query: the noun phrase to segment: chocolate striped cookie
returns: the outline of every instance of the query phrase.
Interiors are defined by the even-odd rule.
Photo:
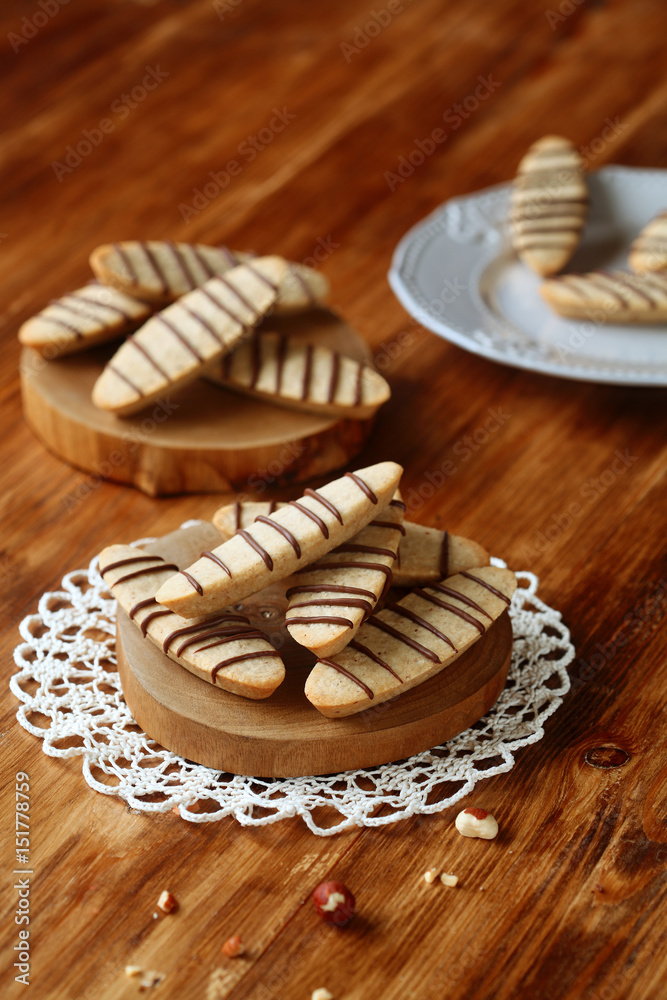
[[[302,497],[269,516],[262,516],[246,529],[239,529],[234,536],[164,583],[156,596],[161,603],[187,618],[213,613],[248,596],[310,564],[332,549],[346,542],[382,512],[392,498],[399,484],[402,468],[394,462],[383,462],[344,476],[315,490],[307,489]]]
[[[135,547],[124,545],[113,545],[104,549],[99,558],[100,573],[120,605],[146,636],[173,660],[201,679],[232,693],[253,699],[268,698],[284,679],[285,670],[281,657],[261,631],[251,625],[245,617],[229,609],[211,618],[194,622],[185,620],[159,604],[155,597],[156,591],[178,568],[165,562],[161,557],[148,554]]]
[[[474,643],[508,607],[516,585],[516,578],[510,570],[487,566],[450,577],[438,584],[415,590],[396,604],[389,604],[362,625],[354,641],[333,658],[321,658],[310,673],[305,686],[306,696],[321,713],[330,717],[347,716],[379,704],[415,687],[441,671]]]
[[[545,281],[540,290],[543,297],[558,314],[570,318],[591,319],[598,323],[664,323],[667,319],[667,274],[649,273],[636,274],[619,271],[607,272],[597,271],[584,274],[568,274]]]
[[[639,273],[646,272],[656,272],[667,270],[667,210],[650,221],[635,240],[632,245],[629,257],[629,263],[632,270]]]
[[[572,143],[567,139],[556,136],[547,136],[532,145],[520,163],[511,196],[510,225],[512,236],[512,244],[522,261],[538,274],[544,276],[555,274],[565,266],[578,245],[587,213],[588,195],[582,160]]]
[[[286,265],[279,256],[254,259],[251,265],[244,264],[210,280],[154,316],[121,346],[98,379],[93,390],[93,401],[97,406],[122,416],[136,412],[161,396],[190,382],[202,374],[207,365],[235,347],[243,336],[253,328],[274,305]]]
[[[363,621],[373,613],[380,598],[388,592],[392,582],[392,568],[395,562],[399,542],[405,530],[402,524],[405,506],[397,493],[383,512],[349,541],[328,553],[295,576],[295,583],[287,592],[289,603],[286,615],[286,626],[293,639],[320,657],[333,655],[351,643]]]
[[[21,343],[35,349],[49,359],[84,350],[114,339],[135,329],[149,317],[154,310],[152,304],[95,282],[87,285],[50,302],[42,311],[22,324],[18,335]]]
[[[324,347],[306,343],[302,338],[271,332],[256,331],[253,336],[221,360],[213,372],[209,368],[207,378],[229,389],[288,408],[321,414],[359,419],[370,417],[389,398],[391,391],[386,380],[369,366]]]
[[[213,277],[223,274],[242,263],[251,264],[256,255],[200,244],[174,243],[170,241],[127,241],[98,246],[90,255],[90,264],[95,275],[104,283],[136,296],[159,303],[166,304],[202,285]],[[286,261],[286,268],[281,283],[276,312],[294,312],[310,308],[326,301],[330,289],[328,279],[318,272],[301,264]]]

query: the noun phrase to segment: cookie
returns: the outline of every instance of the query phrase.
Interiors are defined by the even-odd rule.
[[[373,613],[380,598],[389,591],[399,542],[406,529],[402,525],[405,507],[398,494],[380,514],[348,542],[331,551],[295,576],[295,583],[286,591],[289,602],[285,622],[287,629],[294,640],[320,657],[332,656],[341,650],[353,639],[363,622]]]
[[[285,671],[281,657],[262,632],[251,625],[245,617],[229,609],[212,618],[194,621],[187,621],[159,604],[155,598],[156,591],[178,567],[165,563],[161,557],[144,553],[135,547],[124,545],[113,545],[104,549],[99,558],[101,575],[120,605],[146,636],[174,661],[205,681],[232,693],[253,699],[268,698],[283,680]]]
[[[629,257],[629,264],[634,272],[656,272],[667,270],[667,210],[650,221],[635,240],[632,245]]]
[[[267,501],[237,501],[225,505],[217,509],[212,518],[212,522],[225,540],[231,538],[239,529],[248,527],[253,524],[259,515],[268,516],[279,510],[288,506],[287,502]]]
[[[279,257],[258,258],[250,265],[244,264],[210,280],[152,317],[119,348],[98,379],[93,390],[93,402],[97,406],[122,416],[136,412],[158,398],[196,379],[209,364],[234,347],[246,333],[256,325],[276,301],[277,287],[285,272],[285,262]]]
[[[91,268],[100,281],[133,295],[161,304],[166,304],[202,285],[213,277],[224,274],[241,263],[251,264],[256,255],[200,244],[174,243],[170,241],[128,241],[98,246],[90,256]],[[330,289],[328,279],[318,272],[301,264],[286,262],[287,266],[282,279],[276,310],[280,312],[292,312],[304,310],[326,302]]]
[[[310,564],[332,549],[349,540],[379,514],[392,498],[399,484],[402,468],[394,462],[384,462],[345,475],[315,490],[308,488],[300,499],[238,531],[233,537],[163,584],[156,596],[159,602],[187,618],[213,613],[248,596]]]
[[[464,537],[451,534],[446,531],[405,521],[404,525],[406,532],[400,543],[397,562],[393,570],[394,585],[401,587],[412,587],[438,581],[446,577],[474,567],[489,565],[489,554],[480,544]]]
[[[361,419],[369,417],[389,398],[391,391],[385,379],[371,367],[322,346],[316,346],[299,338],[273,332],[256,331],[252,337],[222,359],[213,372],[209,369],[207,378],[227,388],[286,408],[339,417]]]
[[[36,350],[49,359],[87,349],[132,331],[144,322],[154,310],[153,305],[112,288],[96,283],[91,283],[50,302],[41,312],[27,320],[21,327],[18,335],[21,343]]]
[[[547,136],[532,145],[519,164],[511,196],[510,223],[512,245],[523,262],[541,276],[555,274],[565,266],[578,245],[587,213],[588,195],[582,160],[572,143],[567,139],[556,136]]]
[[[437,584],[413,591],[396,604],[389,604],[365,623],[350,644],[333,659],[321,658],[310,673],[305,686],[306,697],[324,715],[331,717],[349,716],[393,698],[436,675],[473,644],[508,607],[516,585],[516,578],[510,570],[487,566],[452,576]]]
[[[667,273],[661,274],[648,272],[636,274],[619,271],[608,272],[597,271],[584,274],[569,274],[550,279],[542,284],[540,291],[546,302],[560,315],[570,318],[593,320],[597,323],[664,323],[667,318]]]

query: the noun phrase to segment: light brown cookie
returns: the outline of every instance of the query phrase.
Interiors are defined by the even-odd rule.
[[[629,257],[629,264],[633,271],[640,273],[645,272],[658,272],[667,270],[667,211],[659,214],[647,224],[632,244]]]
[[[305,686],[306,696],[321,713],[330,717],[347,716],[377,705],[407,691],[438,673],[472,645],[507,608],[516,586],[516,578],[510,570],[487,566],[450,577],[441,583],[413,591],[396,604],[388,605],[362,625],[355,639],[333,659],[320,659],[311,672]]]
[[[27,320],[21,327],[18,335],[21,343],[35,349],[49,359],[84,350],[114,339],[135,329],[149,317],[154,310],[154,306],[115,289],[96,283],[91,283],[50,302],[41,312]]]
[[[294,583],[286,592],[289,601],[285,623],[292,638],[320,657],[331,656],[343,649],[354,637],[363,621],[373,613],[380,598],[389,591],[399,542],[405,530],[402,524],[405,506],[397,493],[384,510],[348,542],[331,551],[295,576]]]
[[[254,335],[219,362],[213,370],[209,369],[206,377],[224,387],[286,408],[346,418],[362,419],[370,417],[389,398],[391,391],[385,379],[371,367],[324,347],[306,343],[303,339],[273,332],[256,331]]]
[[[268,516],[279,510],[288,506],[287,502],[273,501],[237,501],[227,504],[217,509],[212,518],[212,522],[225,540],[231,538],[239,529],[248,527],[253,524],[259,515]]]
[[[405,521],[404,525],[406,532],[400,543],[397,562],[393,570],[394,585],[401,587],[414,587],[438,581],[446,577],[474,567],[489,565],[489,554],[480,544],[464,537],[451,534],[446,531]]]
[[[162,304],[168,303],[200,286],[215,276],[221,275],[242,263],[251,265],[256,255],[200,244],[176,243],[169,241],[127,241],[99,246],[90,255],[91,268],[100,281],[133,295]],[[276,312],[297,312],[326,302],[330,289],[328,279],[323,275],[301,264],[286,261],[286,268],[282,279],[276,308]]]
[[[285,671],[282,659],[262,632],[252,626],[245,617],[229,609],[212,618],[193,621],[187,621],[160,605],[155,598],[156,589],[178,569],[157,556],[145,554],[135,547],[124,545],[113,545],[104,549],[99,558],[100,572],[116,600],[147,637],[173,660],[203,680],[232,693],[253,699],[261,699],[270,696],[283,680]]]
[[[163,584],[156,596],[161,603],[187,618],[215,612],[293,573],[348,540],[379,514],[392,498],[399,484],[402,468],[394,462],[383,462],[344,476],[325,485],[316,491],[308,488],[299,500],[237,532],[233,537]]]
[[[578,244],[587,213],[588,195],[583,163],[573,144],[567,139],[556,136],[547,136],[534,143],[520,162],[511,197],[510,225],[513,246],[522,261],[538,274],[544,276],[554,274],[563,268],[571,257]]]
[[[171,392],[197,378],[209,364],[236,346],[242,337],[259,322],[276,301],[278,285],[285,272],[285,262],[279,257],[256,258],[251,267],[244,264],[212,279],[155,315],[122,345],[108,364],[94,386],[93,401],[97,406],[122,416],[136,412],[166,393]]]
[[[569,274],[550,279],[542,284],[540,291],[546,302],[560,315],[571,318],[592,319],[597,323],[664,323],[667,318],[667,274],[649,273],[636,274],[619,271],[607,272],[597,271],[584,274]]]

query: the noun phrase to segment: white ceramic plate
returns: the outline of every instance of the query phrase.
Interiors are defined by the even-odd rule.
[[[636,386],[667,386],[667,325],[613,325],[560,318],[553,313],[538,293],[540,278],[521,263],[511,249],[507,221],[511,184],[504,184],[446,202],[405,234],[394,254],[388,281],[402,304],[417,321],[434,332],[468,350],[498,362],[568,378]],[[667,208],[667,171],[612,166],[588,176],[591,204],[581,244],[566,270],[574,272],[619,267],[627,269],[627,253],[634,238],[653,216]]]

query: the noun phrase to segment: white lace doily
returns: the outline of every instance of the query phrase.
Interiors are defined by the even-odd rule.
[[[36,613],[25,618],[19,628],[24,642],[14,650],[18,669],[9,686],[21,703],[16,718],[26,730],[42,739],[45,754],[56,757],[82,757],[85,781],[96,791],[121,797],[132,809],[154,813],[177,810],[182,818],[194,822],[208,822],[232,815],[244,826],[257,826],[300,815],[314,834],[330,835],[355,826],[382,826],[416,814],[432,814],[448,808],[470,792],[479,780],[511,770],[516,750],[542,739],[544,721],[559,707],[570,686],[567,668],[575,653],[560,614],[536,597],[538,579],[530,572],[517,572],[519,583],[510,610],[515,637],[508,683],[493,709],[477,724],[445,744],[405,760],[373,768],[325,776],[278,779],[224,774],[184,759],[158,745],[139,729],[124,701],[115,661],[115,603],[99,574],[95,558],[87,570],[76,570],[63,577],[62,590],[43,594]]]

